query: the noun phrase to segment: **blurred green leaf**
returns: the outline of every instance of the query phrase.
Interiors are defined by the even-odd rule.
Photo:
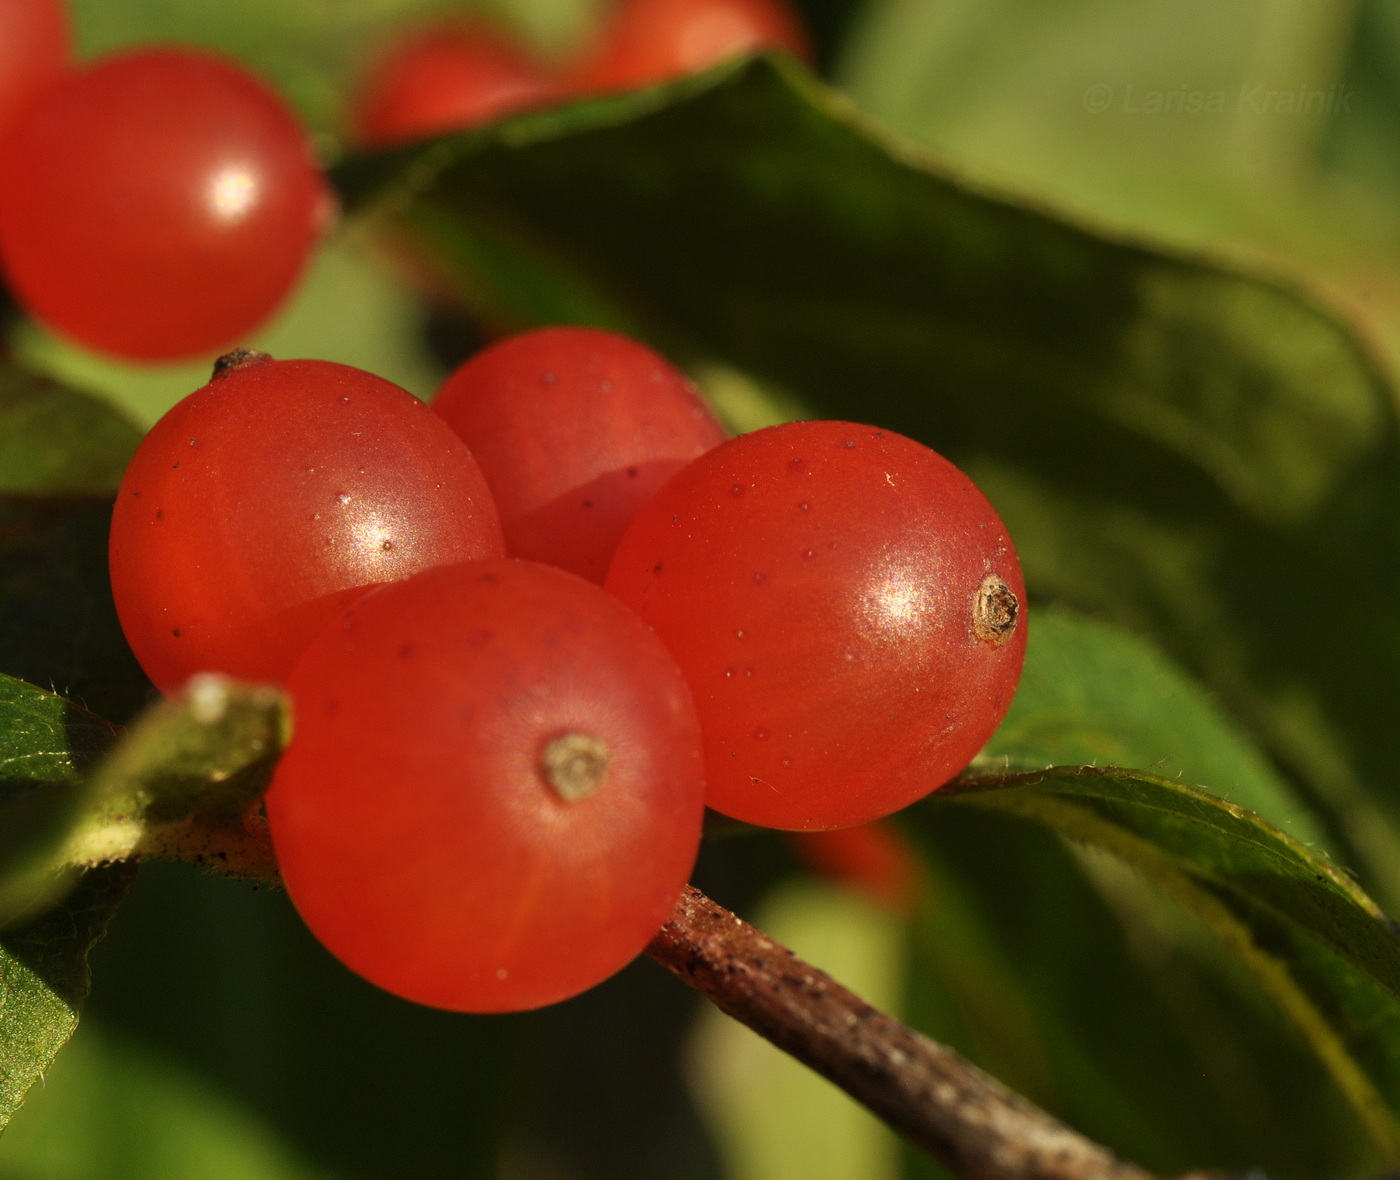
[[[973,764],[974,773],[1040,770],[1050,766],[1088,764],[1142,767],[1163,778],[1183,780],[1255,812],[1303,843],[1318,848],[1323,838],[1312,815],[1261,754],[1240,735],[1205,692],[1148,643],[1125,630],[1067,610],[1049,610],[1033,615],[1025,665],[1017,693],[1001,727]]]
[[[107,542],[112,506],[110,496],[0,497],[0,671],[41,686],[54,688],[97,714],[123,723],[155,693],[130,652],[113,607],[107,568]]]
[[[311,1166],[263,1120],[227,1096],[196,1071],[87,1019],[5,1133],[0,1176],[8,1180],[233,1180],[325,1180],[331,1173]]]
[[[1375,605],[1362,588],[1391,586],[1400,576],[1400,453],[1392,394],[1365,352],[1335,319],[1298,292],[1209,262],[1122,243],[991,197],[875,137],[842,100],[786,61],[757,59],[635,95],[565,107],[341,166],[336,178],[353,208],[375,207],[437,243],[447,264],[465,268],[481,238],[530,269],[529,285],[464,273],[462,282],[523,320],[574,315],[632,322],[683,360],[716,358],[791,392],[818,414],[874,421],[925,441],[963,465],[997,505],[1018,541],[1034,595],[1059,599],[1148,635],[1210,689],[1320,801],[1338,839],[1392,896],[1400,896],[1400,844],[1390,820],[1400,812],[1390,769],[1400,761],[1400,728],[1377,702],[1395,699],[1400,683],[1400,617]],[[1385,795],[1385,815],[1368,802],[1363,782]]]
[[[109,405],[10,363],[0,361],[0,672],[58,691],[113,720],[122,721],[146,699],[150,687],[127,648],[112,605],[107,573],[107,534],[112,495],[141,436],[137,427]]]
[[[1294,838],[1316,839],[1308,812],[1197,686],[1143,640],[1115,627],[1062,610],[1034,612],[1022,686],[1002,727],[968,773],[1007,786],[961,800],[940,794],[905,815],[924,857],[923,899],[913,923],[906,1003],[913,1023],[960,1048],[990,1072],[1121,1153],[1166,1174],[1204,1165],[1323,1177],[1365,1174],[1393,1158],[1400,1058],[1395,927],[1330,863],[1241,809],[1246,805],[1291,828]],[[1092,829],[1017,800],[1040,770],[1050,784],[1096,773],[1052,764],[1148,764],[1153,772],[1103,770],[1114,821]],[[1368,944],[1389,963],[1317,961]],[[1136,860],[1111,838],[1124,835],[1120,808],[1135,817]],[[1168,774],[1221,792],[1228,804],[1166,780]],[[912,1154],[904,1161],[909,1178],[938,1175]],[[1068,847],[1031,829],[1024,819],[1069,838]],[[1317,903],[1318,874],[1334,890]],[[1224,905],[1208,891],[1227,880]],[[1324,954],[1311,942],[1332,940]]]
[[[265,789],[289,733],[286,700],[276,688],[241,684],[210,673],[194,677],[179,696],[160,702],[143,714],[92,771],[90,795],[60,850],[62,864],[91,865],[132,858],[165,857],[198,862],[259,879],[276,879],[275,862],[264,826],[248,814]]]
[[[0,927],[52,897],[61,885],[54,870],[69,832],[91,794],[82,776],[98,754],[110,746],[116,734],[110,726],[61,697],[0,674]]]
[[[337,1176],[366,1180],[404,1175],[496,1180],[499,1150],[530,1016],[477,1017],[434,1010],[400,1000],[352,974],[315,942],[283,891],[260,889],[182,864],[144,863],[118,919],[93,955],[94,991],[84,1019],[202,1082],[236,1110],[239,1125],[262,1128],[245,1150],[274,1135],[280,1154]],[[189,1141],[179,1106],[147,1107],[139,1123],[111,1127],[106,1151],[144,1139],[152,1152]],[[128,1155],[125,1173],[106,1173],[114,1180],[147,1180]],[[74,1112],[49,1134],[70,1136]],[[205,1175],[190,1167],[184,1176]]]
[[[63,904],[22,925],[0,933],[0,1110],[0,1129],[6,1124],[32,1085],[39,1079],[72,1033],[90,985],[87,953],[104,931],[129,884],[132,870],[125,865],[87,872]]]
[[[1165,240],[1268,260],[1288,274],[1310,274],[1327,298],[1383,352],[1390,372],[1400,371],[1400,62],[1395,49],[1400,10],[1393,0],[1290,3],[1153,0],[1126,6],[1107,0],[1052,6],[1008,0],[992,5],[892,0],[865,5],[836,76],[865,112],[957,166],[1031,199]]]
[[[981,808],[935,802],[908,809],[900,819],[924,857],[923,890],[910,928],[903,1015],[914,1026],[953,1046],[1000,1079],[1092,1138],[1164,1176],[1207,1167],[1225,1172],[1259,1169],[1296,1180],[1327,1180],[1376,1174],[1383,1160],[1308,1043],[1235,957],[1202,929],[1200,922],[1126,868],[1111,876],[1101,871],[1107,859],[1069,845],[1043,826]],[[917,1153],[906,1153],[906,1177],[942,1177]]]
[[[69,496],[115,492],[127,464],[142,437],[137,427],[105,403],[65,388],[52,381],[12,365],[0,364],[0,496],[57,494]]]
[[[276,878],[275,862],[263,823],[248,813],[264,789],[287,735],[284,701],[276,689],[240,685],[208,674],[195,678],[182,696],[156,705],[119,739],[112,728],[55,695],[4,676],[0,682],[0,919],[35,911],[78,878],[65,903],[5,931],[0,942],[0,1120],[7,1118],[71,1033],[88,986],[86,954],[116,908],[137,859],[165,855],[264,879]]]
[[[864,110],[920,144],[998,181],[1137,228],[1198,240],[1250,223],[1280,221],[1305,187],[1312,157],[1328,123],[1374,100],[1339,88],[1357,3],[1316,0],[1282,5],[1263,0],[1148,0],[1128,6],[1108,0],[1049,6],[1029,0],[1003,0],[995,5],[959,0],[933,5],[912,0],[866,5],[838,70],[840,80]]]
[[[1199,790],[1138,771],[1073,767],[982,779],[973,777],[935,795],[918,822],[936,825],[940,806],[973,806],[1036,822],[1079,844],[1105,852],[1131,866],[1189,912],[1253,973],[1262,989],[1297,1028],[1346,1097],[1380,1154],[1389,1163],[1400,1161],[1400,1127],[1394,1110],[1400,1107],[1400,940],[1395,926],[1344,872],[1244,809]]]
[[[894,1133],[841,1090],[708,1004],[702,1011],[691,1038],[688,1070],[692,1085],[721,1141],[728,1180],[891,1180],[897,1176],[898,1140]],[[897,1014],[903,944],[901,923],[892,913],[848,891],[809,880],[787,881],[764,900],[752,920],[766,935],[828,972],[876,1008]]]
[[[1400,5],[1394,0],[1357,0],[1343,82],[1357,98],[1345,118],[1334,118],[1327,129],[1320,156],[1326,168],[1361,180],[1394,204],[1400,203],[1400,138],[1395,133],[1400,110]]]

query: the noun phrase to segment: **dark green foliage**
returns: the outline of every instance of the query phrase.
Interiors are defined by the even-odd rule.
[[[129,652],[115,615],[106,573],[107,531],[113,496],[123,471],[141,436],[138,429],[105,403],[0,361],[0,672],[67,695],[108,719],[124,721],[148,699],[150,685]]]
[[[995,502],[1019,541],[1033,593],[1063,600],[1151,635],[1210,686],[1326,809],[1335,834],[1387,894],[1400,896],[1393,835],[1362,794],[1362,782],[1396,815],[1389,770],[1400,757],[1400,729],[1377,703],[1400,691],[1400,618],[1367,599],[1367,591],[1400,579],[1400,453],[1391,391],[1366,354],[1334,318],[1294,290],[1204,261],[1113,241],[984,194],[935,168],[892,152],[835,97],[786,64],[760,59],[633,99],[588,103],[343,166],[337,177],[353,207],[378,204],[431,241],[451,272],[471,276],[473,295],[526,320],[584,318],[639,327],[670,348],[735,364],[798,394],[816,415],[871,420],[925,441],[966,468]]]
[[[0,676],[0,731],[6,736],[0,761],[0,927],[51,897],[59,883],[53,862],[91,794],[81,776],[97,755],[111,744],[115,732],[98,718],[84,713],[63,698],[10,677]]]
[[[0,1033],[0,1127],[6,1122],[73,1032],[90,985],[87,953],[106,928],[131,879],[132,869],[128,865],[89,871],[61,905],[28,922],[0,933],[0,1010],[3,1014],[3,1029]]]
[[[926,875],[908,930],[907,1016],[1073,1124],[1150,1168],[1265,1168],[1278,1177],[1353,1177],[1400,1163],[1400,939],[1371,896],[1399,899],[1400,616],[1389,607],[1400,572],[1400,451],[1393,391],[1357,338],[1306,293],[1214,261],[1120,240],[987,193],[869,129],[842,98],[787,63],[759,59],[635,96],[587,102],[342,165],[335,175],[353,217],[390,220],[490,327],[573,320],[633,329],[697,368],[715,361],[757,377],[814,415],[871,421],[928,442],[968,469],[1005,515],[1026,564],[1033,602],[1027,677],[1005,726],[960,784],[905,816]],[[497,1159],[591,1176],[713,1180],[721,1167],[676,1069],[693,1000],[646,962],[580,1000],[534,1017],[474,1020],[413,1009],[354,980],[309,941],[283,897],[152,865],[97,963],[97,1017],[220,1087],[307,1158],[345,1178],[408,1173],[495,1176]],[[69,862],[236,846],[256,862],[259,832],[244,821],[283,740],[282,702],[263,692],[215,687],[141,716],[152,694],[121,639],[105,581],[109,499],[138,432],[102,404],[12,367],[0,368],[0,728],[0,904],[13,918],[76,884],[65,903],[0,935],[0,1120],[68,1038],[87,984],[86,953],[125,888],[126,870],[56,873]],[[719,899],[744,908],[790,868],[776,839],[715,836],[705,857]],[[295,81],[303,107],[325,114],[334,48],[303,70],[281,49],[268,59]],[[263,35],[190,10],[190,27],[243,47]],[[319,29],[325,18],[307,4],[288,6],[279,29]],[[1380,52],[1358,54],[1353,68],[1384,74]],[[1365,28],[1385,28],[1379,5],[1365,5]],[[133,729],[122,741],[87,709]]]
[[[920,813],[941,901],[963,895],[968,919],[939,934],[941,975],[988,970],[976,947],[1004,945],[1005,986],[983,997],[976,1056],[1121,1150],[1163,1167],[1269,1162],[1284,1175],[1337,1174],[1396,1156],[1390,927],[1346,874],[1303,846],[1279,842],[1239,808],[1252,807],[1316,847],[1331,846],[1388,897],[1397,895],[1389,788],[1400,732],[1384,703],[1400,696],[1400,631],[1369,588],[1394,585],[1400,570],[1400,462],[1391,389],[1339,322],[1295,290],[1203,260],[1111,240],[985,195],[954,177],[888,150],[833,97],[784,64],[759,61],[633,99],[585,104],[343,167],[343,190],[421,235],[479,307],[523,322],[574,318],[641,329],[682,356],[723,360],[797,395],[813,414],[877,422],[926,441],[968,469],[1002,510],[1021,549],[1035,601],[1059,600],[1131,630],[1034,612],[1026,693],[973,773],[1081,762],[1145,766],[1146,773],[1059,772],[1042,788],[1018,779],[974,799],[1100,847],[1096,860],[943,807]],[[1012,917],[1043,889],[1059,900],[1040,940],[1027,945]],[[1035,972],[1059,962],[1074,981],[1045,992],[1017,980],[1020,962]],[[1106,852],[1153,882],[1146,891],[1109,886]],[[1270,753],[1272,766],[1189,679],[1194,673]],[[931,978],[910,989],[916,1012],[949,981]],[[1166,780],[1177,775],[1233,800],[1225,806]],[[1006,848],[1026,842],[1024,873],[1009,873]],[[1162,972],[1188,980],[1176,1002]],[[1153,637],[1186,671],[1131,634]],[[1268,1068],[1220,1067],[1275,1055]]]

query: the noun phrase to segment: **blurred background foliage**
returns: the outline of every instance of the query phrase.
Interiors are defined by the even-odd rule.
[[[1384,903],[1400,900],[1393,763],[1373,756],[1364,788],[1321,733],[1326,725],[1290,682],[1260,705],[1230,678],[1255,672],[1252,649],[1233,664],[1208,610],[1199,649],[1167,622],[1127,556],[1105,549],[1101,567],[1074,566],[1062,556],[1123,523],[1095,506],[1147,498],[1154,478],[1177,493],[1151,528],[1123,525],[1157,566],[1198,594],[1199,534],[1172,528],[1227,501],[1202,470],[1236,494],[1242,536],[1282,583],[1265,617],[1280,640],[1332,592],[1359,613],[1357,648],[1328,658],[1365,665],[1352,735],[1394,726],[1400,641],[1371,615],[1393,611],[1397,545],[1393,421],[1367,418],[1370,390],[1388,397],[1400,359],[1400,1],[1382,0],[807,0],[821,69],[897,152],[959,179],[958,192],[1007,197],[1010,214],[942,212],[976,255],[1006,259],[964,323],[946,304],[928,313],[955,338],[1028,288],[1083,267],[1091,295],[1134,268],[1193,280],[1156,294],[1180,320],[1214,317],[1281,354],[1296,345],[1299,407],[1249,479],[1278,467],[1280,489],[1229,484],[1208,430],[1178,446],[1190,463],[1133,469],[1139,450],[1086,413],[1059,429],[1090,432],[1074,443],[1028,428],[1000,449],[957,421],[958,393],[920,402],[896,367],[888,389],[841,388],[856,362],[819,352],[809,373],[672,288],[604,258],[608,227],[575,253],[530,255],[533,308],[484,282],[469,306],[425,300],[375,227],[351,218],[327,245],[295,300],[253,343],[280,356],[318,356],[367,367],[426,397],[454,361],[498,329],[560,306],[632,317],[680,351],[721,407],[743,429],[811,410],[879,420],[936,443],[944,430],[1008,517],[1031,566],[1036,635],[1021,701],[986,758],[1034,764],[1114,762],[1209,785],[1355,870]],[[148,865],[93,958],[94,988],[80,1031],[0,1141],[3,1180],[353,1180],[416,1174],[519,1180],[888,1180],[942,1175],[833,1089],[709,1009],[645,959],[590,994],[544,1012],[487,1020],[414,1009],[349,976],[302,931],[285,897],[173,865]],[[899,830],[916,871],[902,902],[819,878],[776,833],[709,840],[695,883],[873,1000],[950,1043],[1047,1108],[1158,1171],[1265,1167],[1278,1177],[1359,1177],[1385,1164],[1316,1054],[1247,973],[1178,906],[1114,862],[1017,819],[974,808],[928,805]],[[276,83],[307,119],[328,164],[343,160],[342,98],[372,49],[402,23],[456,8],[431,0],[72,0],[82,54],[158,39],[205,45],[246,60]],[[11,316],[9,344],[26,364],[107,398],[144,426],[205,379],[207,362],[151,370],[98,358]],[[472,200],[515,200],[557,231],[568,219],[531,190],[549,178],[549,144],[525,168],[486,143],[475,175],[424,232],[441,247],[509,255],[512,239],[470,239]],[[1257,519],[1289,510],[1286,484],[1301,471],[1353,462],[1361,473],[1314,575],[1289,569],[1290,548]],[[598,17],[596,0],[495,0],[488,9],[549,54],[565,55]],[[678,121],[653,131],[723,155],[705,127],[803,120],[822,151],[855,153],[762,81],[740,80],[733,124]],[[1196,281],[1195,254],[1280,280],[1269,289]],[[1289,301],[1294,290],[1332,311],[1374,355],[1315,339],[1334,329]],[[1235,382],[1256,387],[1259,418],[1288,394],[1252,356]],[[1055,482],[1016,449],[1064,444]],[[1308,386],[1337,413],[1309,434]],[[1208,377],[1236,355],[1213,340],[1198,371]],[[1097,600],[1076,576],[1116,570]],[[737,184],[728,196],[736,225],[753,214]],[[1390,522],[1373,552],[1361,553],[1375,522]],[[1315,521],[1288,542],[1321,545]],[[820,270],[831,243],[814,238],[811,265]],[[1091,362],[1118,355],[1109,339]]]

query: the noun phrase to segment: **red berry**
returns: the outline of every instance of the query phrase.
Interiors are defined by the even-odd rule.
[[[595,52],[578,71],[574,83],[581,90],[609,91],[629,89],[696,72],[735,55],[768,47],[783,48],[809,63],[812,57],[809,42],[800,18],[786,0],[621,0],[604,29]]]
[[[367,586],[403,578],[435,564],[501,555],[499,523],[482,476],[464,445],[416,397],[368,373],[327,361],[263,361],[228,370],[173,407],[143,440],[125,475],[114,511],[110,541],[111,587],[124,632],[143,669],[163,691],[174,691],[195,671],[214,670],[251,680],[280,682],[316,632]]]
[[[448,1009],[489,1013],[532,1008],[567,998],[605,979],[640,952],[671,911],[694,862],[701,834],[702,788],[697,726],[688,690],[672,659],[639,619],[596,587],[555,568],[502,560],[439,568],[365,596],[310,647],[290,678],[296,730],[265,801],[281,872],[293,901],[316,936],[351,969],[404,998]]]
[[[639,513],[618,548],[605,585],[651,623],[692,684],[704,736],[709,806],[735,818],[773,827],[803,829],[854,825],[893,812],[937,787],[960,770],[990,737],[1011,701],[1024,655],[1025,627],[1018,619],[1024,589],[1014,549],[998,516],[968,478],[936,453],[895,433],[838,422],[798,422],[762,430],[727,442],[678,473]]]
[[[269,316],[290,291],[305,266],[327,208],[328,195],[301,127],[277,96],[240,66],[190,50],[150,49],[114,56],[56,82],[25,107],[0,148],[0,258],[13,291],[26,310],[58,331],[94,348],[134,359],[161,359],[208,353],[237,340]]]
[[[554,327],[522,334],[483,350],[460,367],[441,388],[431,405],[471,448],[497,500],[509,555],[550,563],[601,583],[618,540],[638,509],[680,468],[724,439],[724,431],[686,377],[659,354],[626,337],[592,328]]]
[[[523,50],[504,35],[482,24],[461,22],[427,27],[394,46],[374,64],[363,85],[351,117],[353,138],[366,146],[380,146],[482,124],[509,114],[551,102],[562,95],[562,88],[529,59]]]
[[[0,0],[0,135],[21,106],[62,74],[69,61],[71,36],[66,12],[59,0]]]
[[[896,914],[906,914],[912,909],[918,889],[919,863],[917,855],[891,821],[877,820],[866,824],[835,830],[792,832],[789,837],[800,859],[816,873],[865,895]]]

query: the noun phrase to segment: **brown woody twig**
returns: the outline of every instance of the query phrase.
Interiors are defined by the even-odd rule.
[[[730,1015],[837,1085],[963,1180],[1155,1180],[1150,1174],[1078,1134],[985,1074],[957,1054],[881,1012],[689,885],[666,924],[650,943],[646,952]]]

